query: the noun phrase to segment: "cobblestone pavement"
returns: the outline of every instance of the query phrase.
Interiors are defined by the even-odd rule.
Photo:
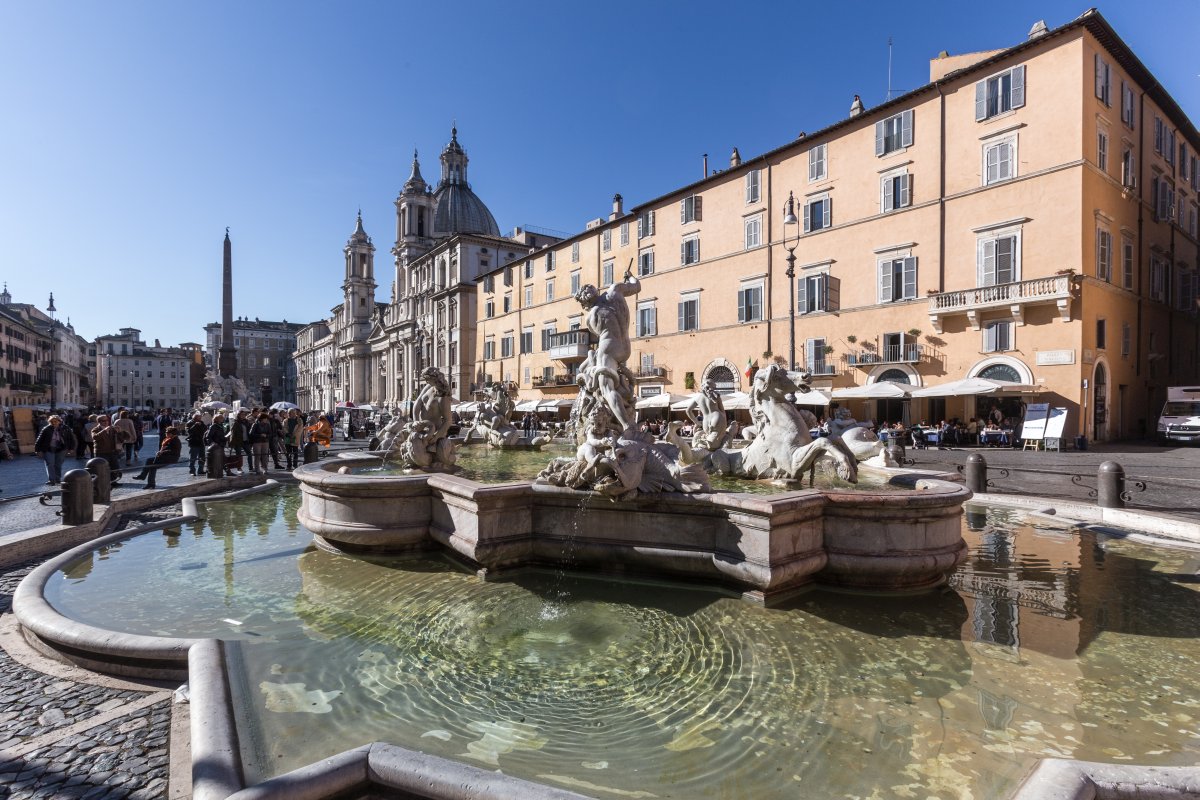
[[[59,798],[126,798],[148,800],[166,797],[168,787],[171,692],[157,688],[117,688],[122,683],[97,677],[95,684],[75,679],[88,674],[78,670],[69,678],[32,669],[0,648],[0,797],[24,800]],[[5,568],[0,577],[0,627],[11,623],[11,598],[17,584],[37,563]]]

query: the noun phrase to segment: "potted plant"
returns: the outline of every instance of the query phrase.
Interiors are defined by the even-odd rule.
[[[696,385],[694,372],[685,372],[684,385],[685,389],[690,390],[694,390]]]
[[[834,347],[831,345],[825,345],[823,349],[825,354],[828,355],[832,354],[834,351]]]
[[[763,351],[762,356],[765,359],[771,359],[774,353],[769,349]]]
[[[915,339],[921,335],[921,330],[917,328],[911,328],[906,332]]]
[[[856,344],[859,338],[855,335],[848,335],[845,339],[851,344]]]

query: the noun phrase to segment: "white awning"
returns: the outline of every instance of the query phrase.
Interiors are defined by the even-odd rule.
[[[823,392],[815,389],[811,389],[807,392],[799,392],[795,393],[793,401],[795,405],[814,407],[824,407],[829,405],[830,401],[830,396]]]
[[[904,399],[910,396],[911,387],[906,384],[901,384],[889,381],[878,381],[864,386],[833,390],[832,397],[836,399]]]
[[[733,392],[721,396],[723,407],[727,410],[742,410],[749,409],[750,403],[750,398],[748,394],[743,392]]]
[[[518,403],[514,408],[514,412],[523,413],[533,412],[537,410],[540,401],[536,400],[526,400]]]
[[[937,397],[983,395],[999,396],[1042,393],[1042,388],[1034,385],[1000,381],[976,377],[913,390],[911,396],[915,398],[924,397]]]
[[[559,399],[538,402],[537,411],[555,411],[560,408],[573,406],[574,399]]]
[[[640,410],[645,409],[659,409],[673,407],[673,404],[680,401],[684,401],[684,405],[690,398],[680,395],[672,393],[661,393],[641,398],[635,404],[635,408]]]

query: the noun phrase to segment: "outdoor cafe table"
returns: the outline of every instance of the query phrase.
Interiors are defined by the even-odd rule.
[[[1011,430],[986,430],[980,431],[980,443],[983,445],[995,445],[1006,446],[1010,444],[1010,438]]]

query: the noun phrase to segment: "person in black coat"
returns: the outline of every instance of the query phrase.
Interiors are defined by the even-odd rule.
[[[207,429],[201,414],[196,413],[186,428],[186,438],[189,449],[189,475],[203,475],[205,468],[205,436]]]
[[[165,431],[166,435],[162,442],[156,455],[147,459],[140,473],[134,476],[134,480],[147,480],[146,488],[151,489],[156,488],[156,473],[159,466],[175,463],[180,459],[182,444],[178,436],[178,429],[174,426],[168,426]]]
[[[39,432],[35,441],[34,452],[45,460],[47,476],[46,485],[58,485],[61,481],[62,465],[68,451],[73,449],[75,445],[74,437],[72,431],[66,426],[58,415],[51,415],[47,424]]]

